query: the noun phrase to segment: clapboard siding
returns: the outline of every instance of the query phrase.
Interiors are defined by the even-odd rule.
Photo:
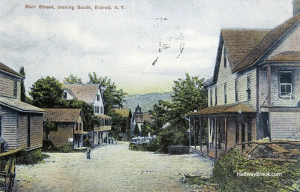
[[[268,58],[270,58],[274,56],[283,52],[290,51],[300,51],[300,40],[299,42],[300,37],[300,33],[299,22],[294,29],[290,31],[288,35],[283,39],[281,41],[280,45],[272,52]]]
[[[0,73],[0,83],[1,81],[0,88],[0,96],[11,97],[9,98],[14,98],[14,87],[16,81],[17,83],[17,99],[20,99],[20,85],[21,87],[20,79],[12,77],[2,73]]]
[[[48,137],[56,147],[60,147],[64,146],[68,144],[68,140],[69,138],[73,138],[74,123],[57,123],[57,131],[52,131],[50,132]]]
[[[247,78],[250,77],[251,83],[250,82],[251,95],[251,99],[249,102],[254,108],[256,105],[256,94],[257,90],[256,79],[256,69],[252,69],[241,73],[232,73],[229,61],[226,58],[226,68],[224,65],[224,51],[222,51],[222,55],[221,56],[219,69],[217,83],[209,88],[208,91],[208,104],[210,107],[211,89],[212,91],[212,106],[215,106],[215,96],[216,92],[215,90],[217,87],[217,105],[221,105],[232,104],[236,103],[235,93],[236,79],[238,83],[237,90],[238,88],[238,95],[239,101],[237,102],[248,102],[247,91],[246,93],[247,87]],[[227,99],[227,103],[225,103],[224,85],[226,84]],[[224,45],[223,48],[224,50]]]
[[[30,134],[30,141],[31,141],[30,145],[30,149],[34,149],[42,147],[43,137],[43,116],[40,114],[31,114],[30,117],[31,118],[30,121],[31,122],[30,127],[31,125]]]
[[[300,120],[299,122],[300,116],[300,112],[270,112],[270,127],[272,139],[285,139],[296,140],[300,140]]]
[[[27,147],[27,128],[28,122],[27,115],[21,114],[20,113],[19,120],[19,124],[18,135],[18,139],[19,147]]]
[[[16,138],[18,123],[18,114],[17,112],[5,107],[2,107],[1,110],[3,127],[2,125],[2,136],[5,141],[7,141],[7,148],[8,150],[17,148],[17,136]]]

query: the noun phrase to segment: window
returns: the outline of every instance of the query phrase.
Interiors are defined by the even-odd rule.
[[[250,101],[251,99],[251,78],[249,75],[247,78],[247,91],[246,89],[247,95],[247,100]]]
[[[227,101],[227,86],[226,88],[227,84],[226,82],[224,85],[224,102],[226,105]]]
[[[210,90],[210,104],[212,107],[212,96],[213,92],[211,88]]]
[[[285,72],[280,72],[280,96],[284,96],[289,95],[292,93],[292,72],[290,71],[283,71]]]
[[[215,106],[217,106],[217,88],[215,88]]]
[[[63,99],[67,99],[67,92],[63,92]]]
[[[225,69],[227,65],[226,61],[227,63],[226,58],[226,51],[224,46],[224,54],[223,52],[224,58],[223,57],[224,61],[224,67]]]
[[[100,114],[103,114],[103,107],[100,107]]]
[[[94,113],[100,114],[99,113],[99,106],[95,106],[94,109]]]
[[[2,126],[2,116],[0,116],[0,137],[2,137],[2,129],[3,131]]]
[[[15,95],[13,95],[16,99],[17,95],[17,81],[14,81],[14,93],[13,94]]]
[[[100,101],[100,95],[97,95],[97,101]]]
[[[236,80],[235,83],[235,101],[238,102],[239,101],[238,94],[238,80]]]
[[[77,122],[76,125],[76,131],[78,131],[79,126]]]

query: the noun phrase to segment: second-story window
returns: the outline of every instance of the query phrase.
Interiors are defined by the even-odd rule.
[[[212,106],[212,96],[213,92],[211,88],[210,90],[210,106]]]
[[[217,106],[217,88],[215,88],[215,106]]]
[[[94,112],[95,114],[99,114],[99,106],[94,106]]]
[[[292,72],[290,71],[281,71],[280,74],[280,96],[290,96],[291,93],[292,95]]]
[[[224,102],[226,105],[227,101],[227,83],[225,83],[224,86]]]
[[[247,78],[247,91],[246,89],[247,95],[247,101],[250,101],[251,99],[251,78],[249,75]]]
[[[100,101],[100,95],[97,95],[97,101]]]
[[[13,94],[15,95],[13,95],[16,99],[17,95],[17,81],[14,81],[14,93]]]
[[[238,80],[236,80],[235,83],[235,101],[238,102],[239,101],[238,92]]]
[[[67,92],[63,92],[63,99],[67,99]]]
[[[223,55],[224,56],[223,60],[224,64],[224,68],[226,68],[227,64],[226,57],[226,51],[224,46],[224,50]]]

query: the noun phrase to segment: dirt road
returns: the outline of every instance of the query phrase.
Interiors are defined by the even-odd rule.
[[[209,160],[193,155],[178,155],[156,154],[149,152],[138,152],[128,150],[128,142],[121,142],[116,145],[108,145],[93,149],[91,155],[91,159],[86,159],[86,153],[49,153],[50,158],[46,159],[44,164],[40,164],[25,166],[17,166],[17,171],[14,191],[186,191],[186,187],[180,184],[180,180],[184,174],[198,174],[209,175],[212,171],[212,164]]]

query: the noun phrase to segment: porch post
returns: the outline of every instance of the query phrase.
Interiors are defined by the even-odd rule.
[[[267,65],[267,76],[268,90],[268,94],[267,101],[268,107],[271,107],[271,66],[269,65]]]
[[[218,140],[217,135],[218,137],[217,129],[218,125],[217,127],[217,117],[215,117],[215,159],[217,159],[217,147],[218,143],[217,145]]]
[[[201,131],[202,133],[201,121],[201,117],[199,117],[199,128],[200,142],[200,151],[202,151],[202,134]]]
[[[190,120],[190,116],[189,118],[189,148],[191,145],[191,131]]]
[[[195,150],[196,148],[196,117],[194,117],[194,140]]]
[[[225,151],[227,151],[227,117],[225,114],[225,126],[224,124],[225,128]]]
[[[210,134],[211,130],[210,132],[211,128],[211,120],[208,116],[208,122],[209,120],[208,124],[207,128],[208,126],[207,140],[207,155],[209,155],[209,143],[210,145],[209,140]]]

